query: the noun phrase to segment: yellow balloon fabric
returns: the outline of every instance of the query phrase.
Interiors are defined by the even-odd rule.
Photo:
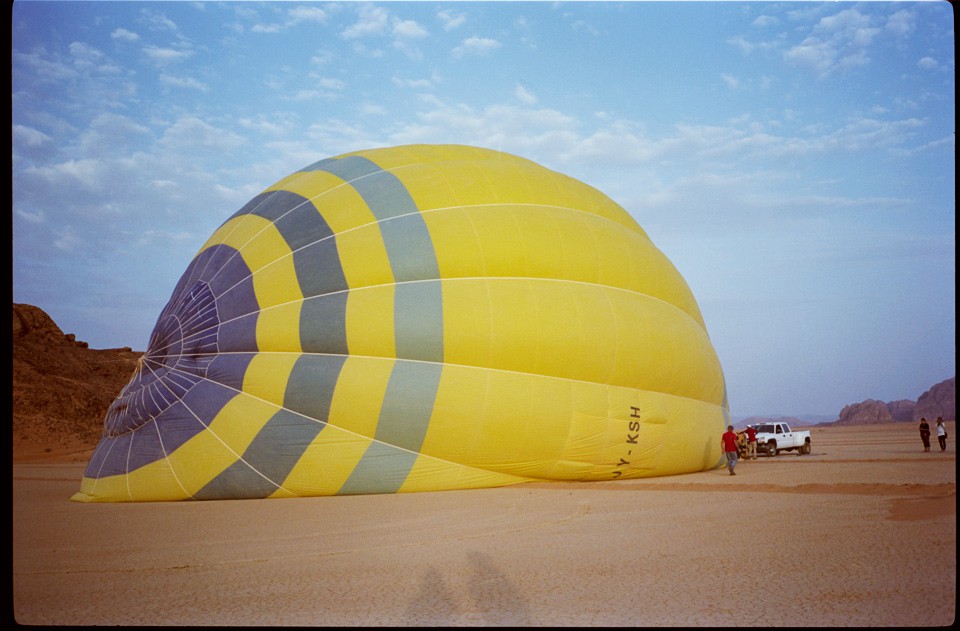
[[[285,497],[448,490],[499,486],[534,480],[602,481],[678,474],[712,469],[720,463],[719,437],[730,420],[723,374],[695,301],[683,278],[629,214],[602,193],[584,183],[507,153],[459,145],[413,145],[360,151],[320,161],[271,185],[221,225],[195,256],[160,315],[138,370],[106,414],[104,433],[73,500],[96,502]]]

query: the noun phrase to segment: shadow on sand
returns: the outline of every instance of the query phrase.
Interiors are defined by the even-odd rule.
[[[434,567],[428,568],[421,578],[418,592],[406,609],[405,622],[412,626],[442,626],[472,624],[489,625],[533,626],[529,606],[516,587],[493,563],[488,555],[472,551],[468,553],[470,563],[467,581],[468,602],[458,604],[456,595],[446,582],[441,572]]]

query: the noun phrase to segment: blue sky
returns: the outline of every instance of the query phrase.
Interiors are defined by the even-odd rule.
[[[67,332],[97,348],[128,346],[144,351],[154,323],[185,267],[217,226],[266,186],[317,160],[353,150],[409,143],[464,143],[511,152],[590,183],[627,209],[684,276],[697,299],[726,376],[733,416],[838,414],[844,405],[868,399],[915,399],[930,386],[955,375],[955,59],[952,6],[945,2],[329,2],[63,2],[19,0],[12,6],[13,301],[41,306]]]

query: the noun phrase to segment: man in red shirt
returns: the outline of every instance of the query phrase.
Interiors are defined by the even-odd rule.
[[[722,447],[727,460],[727,467],[731,475],[735,475],[734,469],[737,463],[738,455],[737,436],[732,425],[729,425],[726,432],[721,437]]]
[[[757,431],[752,425],[748,424],[746,431],[748,442],[748,446],[746,459],[756,459],[757,457],[756,449],[757,443]]]

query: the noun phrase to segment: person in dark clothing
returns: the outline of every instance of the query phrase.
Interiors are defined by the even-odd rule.
[[[930,429],[926,420],[923,416],[920,421],[919,428],[920,435],[924,448],[925,453],[930,451]]]

